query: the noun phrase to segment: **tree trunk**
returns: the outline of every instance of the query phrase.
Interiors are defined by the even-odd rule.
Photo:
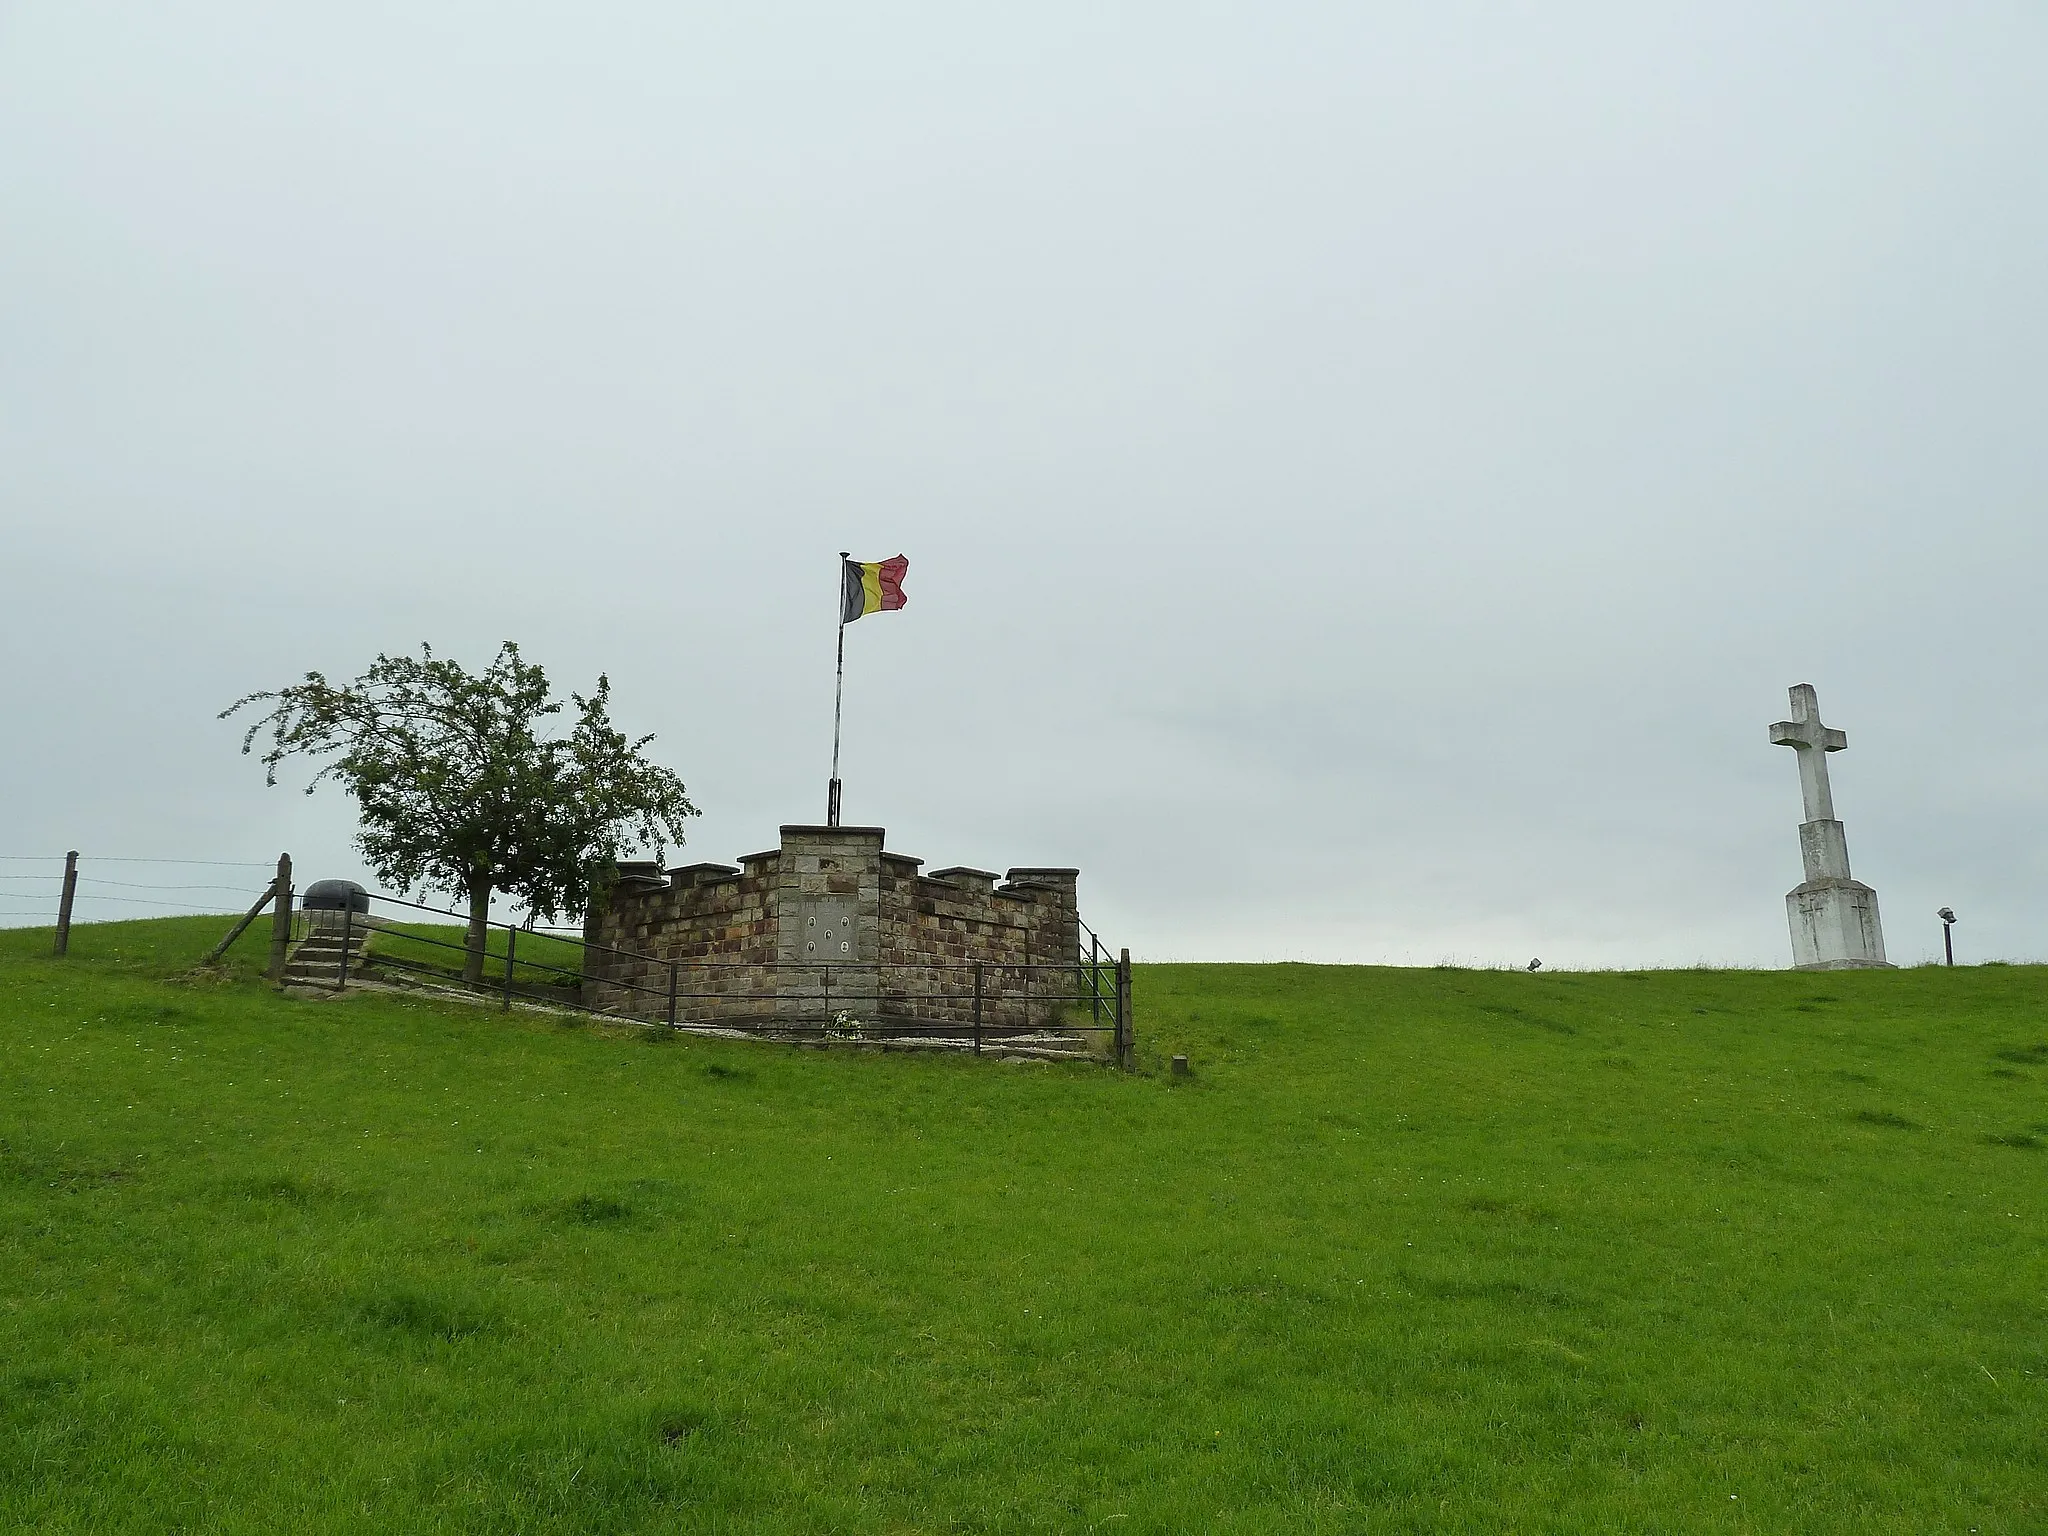
[[[463,975],[465,983],[473,986],[481,984],[485,958],[488,929],[488,916],[492,887],[489,879],[480,879],[472,883],[469,892],[470,917],[465,939],[466,949]]]

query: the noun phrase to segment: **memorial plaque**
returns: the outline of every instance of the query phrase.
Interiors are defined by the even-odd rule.
[[[855,900],[851,898],[805,898],[799,905],[799,959],[824,963],[853,963],[857,958],[855,943]]]

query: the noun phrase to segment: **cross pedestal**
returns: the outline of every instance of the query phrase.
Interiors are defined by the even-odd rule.
[[[1789,689],[1793,719],[1770,726],[1770,742],[1793,747],[1798,754],[1805,818],[1799,832],[1805,880],[1786,897],[1796,970],[1886,967],[1876,891],[1852,878],[1843,825],[1834,815],[1826,754],[1847,749],[1846,733],[1822,725],[1815,688],[1805,683]]]

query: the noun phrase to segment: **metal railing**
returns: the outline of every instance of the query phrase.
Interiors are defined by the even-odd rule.
[[[517,1001],[573,1010],[590,1016],[675,1029],[818,1042],[923,1044],[979,1051],[990,1048],[1102,1056],[1128,1069],[1134,1059],[1129,952],[1112,956],[1095,931],[1077,924],[1084,941],[1071,959],[1051,961],[828,962],[696,957],[664,958],[503,922],[486,923],[482,954],[472,980],[468,914],[382,894],[367,894],[370,911],[294,913],[293,934],[302,941],[321,933],[340,939],[333,986],[345,989],[352,970],[403,971],[497,997],[503,1010]],[[464,931],[450,938],[446,924],[422,919],[453,920]],[[421,914],[411,923],[383,912]]]

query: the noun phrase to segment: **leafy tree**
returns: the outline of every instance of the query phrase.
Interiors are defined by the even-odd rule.
[[[382,879],[401,889],[428,888],[467,897],[469,914],[465,976],[473,984],[481,979],[489,904],[501,892],[527,908],[530,920],[580,911],[624,852],[650,844],[659,859],[666,839],[683,843],[682,823],[696,812],[679,777],[640,755],[652,736],[629,741],[608,719],[609,681],[601,674],[594,692],[553,701],[543,668],[522,662],[517,646],[508,640],[487,669],[474,675],[422,645],[418,657],[382,655],[357,679],[337,687],[316,671],[291,688],[249,694],[221,713],[222,719],[259,702],[273,706],[244,733],[244,754],[267,727],[266,783],[275,785],[278,765],[290,756],[331,757],[307,786],[308,795],[330,775],[346,785],[361,807],[358,846]],[[567,732],[542,735],[545,723],[574,706]]]

